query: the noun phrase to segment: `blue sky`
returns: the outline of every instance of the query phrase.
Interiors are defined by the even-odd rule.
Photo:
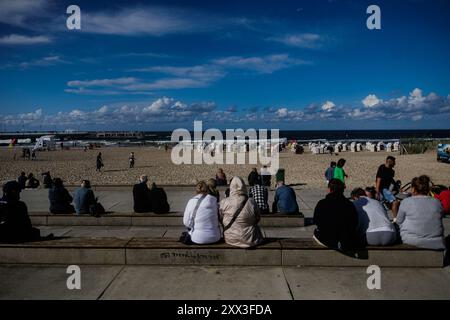
[[[85,130],[108,129],[169,130],[181,127],[192,128],[194,119],[204,121],[204,127],[232,128],[243,127],[291,129],[450,129],[450,1],[442,1],[211,1],[88,1],[0,0],[0,130],[73,129]],[[66,7],[76,3],[81,9],[81,30],[67,30],[66,25]],[[381,9],[381,30],[368,30],[366,26],[366,7],[376,3]]]

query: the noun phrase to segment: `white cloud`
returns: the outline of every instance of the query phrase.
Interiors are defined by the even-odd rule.
[[[203,88],[208,86],[224,77],[233,69],[247,70],[262,74],[268,74],[283,69],[302,64],[307,64],[307,62],[300,60],[291,58],[286,54],[280,54],[257,57],[241,57],[235,56],[212,60],[210,64],[189,66],[155,66],[136,69],[131,69],[130,72],[151,73],[163,74],[171,76],[171,77],[157,79],[152,81],[147,81],[133,77],[126,77],[107,79],[79,80],[72,80],[67,83],[68,89],[64,90],[69,93],[86,94],[107,94],[116,95],[121,93],[138,94],[149,94],[154,91],[159,90],[168,90],[192,88]]]
[[[288,114],[288,109],[286,108],[281,108],[277,110],[276,113],[277,116],[283,118],[287,116]]]
[[[335,104],[334,103],[330,101],[325,101],[327,102],[322,105],[322,110],[327,111],[325,112],[329,112],[333,110],[335,106]]]
[[[141,35],[161,36],[169,34],[179,33],[202,32],[210,32],[218,29],[225,25],[229,25],[235,23],[232,19],[225,19],[214,14],[191,10],[172,7],[146,6],[127,8],[115,11],[88,12],[84,14],[84,23],[82,29],[83,32],[132,36]]]
[[[39,35],[41,36],[28,36],[24,35],[10,34],[12,35],[7,35],[0,38],[0,45],[32,45],[37,44],[50,43],[51,41],[50,37]]]
[[[195,119],[213,122],[247,123],[252,122],[293,122],[348,120],[370,120],[395,121],[400,120],[419,121],[434,116],[450,120],[450,96],[440,96],[434,93],[426,95],[419,89],[411,92],[409,96],[380,101],[375,107],[355,107],[336,104],[330,101],[320,104],[312,104],[302,108],[291,108],[285,107],[269,108],[219,109],[214,102],[206,102],[188,103],[168,97],[163,97],[144,104],[104,105],[95,109],[89,110],[74,109],[69,111],[52,114],[44,114],[43,109],[39,108],[34,112],[0,115],[0,124],[18,127],[25,124],[32,125],[72,125],[74,121],[82,125],[93,125],[103,124],[111,126],[120,125],[132,126],[145,125],[145,123],[172,123],[191,122]],[[422,101],[418,106],[416,101]]]
[[[29,62],[21,62],[19,65],[20,68],[25,68],[37,66],[50,66],[62,63],[67,63],[58,56],[49,56],[34,60],[33,60]]]
[[[48,7],[50,2],[47,0],[14,0],[10,1],[6,0],[0,1],[0,22],[3,23],[23,27],[27,27],[27,22],[33,18],[40,17],[48,15]]]
[[[369,95],[365,97],[362,101],[362,102],[364,106],[369,108],[375,106],[381,102],[383,101],[379,99],[373,94],[369,94]]]
[[[266,56],[248,57],[234,56],[213,60],[213,62],[217,65],[229,68],[249,70],[264,74],[269,74],[279,70],[288,68],[294,66],[300,65],[311,64],[310,62],[298,59],[290,58],[288,54],[275,54]]]
[[[225,72],[216,66],[212,65],[196,65],[194,66],[156,66],[145,68],[134,69],[130,71],[143,72],[160,73],[178,77],[189,78],[193,78],[207,82],[216,80],[222,78],[225,74]]]
[[[322,38],[319,34],[309,33],[303,33],[301,34],[292,34],[281,36],[268,38],[269,41],[273,41],[277,42],[282,43],[288,46],[303,48],[316,48],[320,46]]]
[[[135,83],[138,81],[136,78],[130,77],[122,77],[120,78],[105,79],[85,80],[76,80],[70,81],[66,84],[70,87],[100,87],[98,86],[105,87],[113,87],[119,85],[125,85]]]

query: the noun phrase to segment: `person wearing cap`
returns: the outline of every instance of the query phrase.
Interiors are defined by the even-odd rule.
[[[71,205],[73,199],[68,190],[64,187],[62,179],[58,178],[54,178],[53,181],[52,186],[49,191],[48,198],[49,196],[50,206],[49,211],[54,214],[68,214],[75,213],[75,209],[73,205]]]
[[[282,214],[295,214],[299,213],[299,208],[298,204],[296,200],[296,196],[295,192],[292,187],[285,185],[284,180],[282,180],[280,176],[277,179],[277,185],[275,193],[274,200],[272,207],[273,214],[278,212]]]
[[[91,188],[90,181],[88,180],[83,180],[80,188],[76,189],[74,195],[74,201],[76,212],[76,214],[88,214],[91,212],[90,207],[95,206],[96,202],[95,196]]]
[[[3,187],[3,196],[0,201],[0,242],[23,242],[36,240],[40,240],[40,232],[38,228],[33,228],[28,214],[28,210],[26,204],[20,200],[21,187],[17,181],[8,181]]]

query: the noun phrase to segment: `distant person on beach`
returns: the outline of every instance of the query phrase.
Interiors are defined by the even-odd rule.
[[[231,245],[246,248],[255,246],[259,244],[263,241],[263,236],[258,224],[260,217],[260,213],[257,205],[254,199],[248,197],[246,187],[244,181],[239,177],[234,177],[230,183],[230,196],[220,202],[220,216],[223,224],[224,236],[225,242]]]
[[[444,238],[443,215],[443,208],[439,200],[429,196],[430,188],[430,180],[428,176],[422,175],[423,176],[413,178],[411,183],[412,189],[412,196],[403,200],[400,205],[396,221],[400,228],[400,235],[403,243],[423,248],[439,250],[445,248]]]
[[[53,183],[53,180],[51,176],[49,171],[42,173],[43,179],[43,184],[44,188],[48,189],[52,187]]]
[[[40,232],[38,228],[33,228],[28,214],[28,210],[26,204],[20,200],[20,196],[21,188],[18,182],[14,181],[8,181],[3,187],[3,196],[0,200],[0,242],[8,242],[6,243],[33,241],[40,239]]]
[[[329,145],[331,146],[327,146],[326,149],[329,154],[332,155],[334,150],[333,146]]]
[[[50,206],[49,211],[54,214],[68,214],[75,213],[75,209],[72,203],[73,199],[68,190],[64,187],[62,179],[58,178],[53,178],[53,185],[49,191],[48,198],[49,196]]]
[[[366,244],[376,246],[386,246],[394,244],[397,239],[397,233],[395,227],[390,221],[387,213],[383,205],[375,199],[367,197],[365,189],[357,188],[351,192],[351,197],[353,200],[353,204],[356,208],[358,213],[358,230],[363,240],[365,239]]]
[[[26,183],[25,185],[26,189],[34,189],[38,188],[40,184],[39,180],[34,177],[33,173],[29,173],[28,177],[27,178]]]
[[[325,175],[326,182],[328,186],[328,184],[331,179],[333,179],[334,175],[334,170],[336,166],[336,162],[334,161],[333,160],[330,164],[330,165],[326,170],[324,175]]]
[[[255,201],[258,207],[261,214],[266,214],[270,213],[270,211],[268,203],[268,190],[264,185],[263,187],[260,183],[259,175],[249,175],[249,180],[248,180],[250,188],[249,189],[249,197],[253,198]]]
[[[36,152],[33,148],[31,155],[31,160],[36,160],[37,159],[36,154]]]
[[[271,185],[271,174],[266,165],[265,165],[261,168],[260,173],[261,183],[263,186],[270,187]]]
[[[251,180],[254,184],[254,185],[258,184],[259,186],[261,183],[261,177],[258,172],[257,169],[258,168],[252,168],[252,170],[248,176],[248,179],[249,185]]]
[[[334,170],[333,178],[342,181],[345,185],[345,178],[348,177],[343,168],[346,162],[346,160],[342,158],[340,159],[339,159]]]
[[[134,168],[135,162],[135,157],[134,152],[131,152],[129,158],[129,168]]]
[[[278,212],[282,214],[299,214],[299,208],[298,204],[296,200],[296,195],[294,190],[292,187],[285,185],[284,181],[280,180],[282,181],[277,181],[277,185],[275,193],[274,200],[272,207],[272,213],[277,213]]]
[[[20,175],[17,180],[22,191],[24,188],[25,190],[27,178],[26,173],[22,171]]]
[[[152,198],[151,200],[150,190],[147,185],[148,181],[148,177],[145,175],[140,176],[140,183],[134,185],[133,188],[134,212],[139,213],[147,213],[152,211]]]
[[[219,168],[217,173],[216,174],[216,178],[215,176],[217,186],[222,186],[227,185],[227,179],[225,174],[222,168]]]
[[[92,213],[92,209],[96,204],[96,199],[94,193],[91,188],[90,180],[83,180],[80,188],[76,189],[74,195],[74,201],[76,212],[76,214],[88,214]]]
[[[212,179],[208,179],[207,183],[208,187],[208,194],[213,196],[216,197],[216,198],[219,203],[220,199],[220,194],[217,188],[217,185],[216,180],[211,178]]]
[[[395,167],[396,161],[395,157],[389,155],[386,159],[385,164],[380,165],[377,172],[376,177],[376,187],[377,199],[381,201],[386,201],[390,207],[394,218],[395,219],[397,215],[400,201],[396,199],[391,190],[391,185],[395,183],[394,178],[396,172],[392,169]]]
[[[199,181],[196,186],[196,196],[190,199],[184,212],[183,221],[184,225],[187,227],[188,231],[183,233],[180,238],[180,241],[186,244],[210,244],[218,242],[221,240],[221,231],[219,225],[219,211],[217,200],[215,197],[208,194],[208,187],[205,181]]]
[[[328,185],[328,193],[325,198],[318,202],[314,210],[314,222],[316,226],[313,237],[320,245],[340,250],[345,250],[359,248],[363,243],[361,238],[358,233],[358,213],[353,203],[344,196],[345,185],[340,179],[332,179]]]
[[[150,196],[152,204],[152,211],[157,214],[168,213],[170,212],[170,206],[168,202],[167,195],[164,189],[160,187],[157,187],[155,183],[152,183],[152,187],[150,190]]]
[[[96,171],[101,172],[101,168],[104,166],[102,158],[102,154],[103,153],[99,152],[96,159]]]

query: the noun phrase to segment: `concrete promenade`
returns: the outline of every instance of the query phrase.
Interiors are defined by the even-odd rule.
[[[81,290],[69,290],[66,285],[68,274],[66,273],[67,265],[4,265],[0,266],[0,299],[230,299],[234,300],[247,299],[426,299],[450,299],[450,267],[441,268],[381,267],[381,290],[369,290],[366,284],[368,276],[365,267],[341,267],[249,266],[206,266],[92,265],[81,265]],[[110,237],[119,238],[144,237],[175,239],[184,230],[183,226],[119,226],[39,226],[43,235],[53,232],[56,236],[75,237]],[[300,185],[296,189],[300,209],[306,217],[306,227],[262,227],[265,237],[288,238],[310,238],[314,227],[310,222],[316,202],[324,196],[325,190],[304,190]],[[132,200],[131,187],[100,187],[95,190],[96,195],[108,211],[119,213],[132,213]],[[187,201],[193,194],[193,188],[181,187],[165,187],[172,210],[181,214]],[[22,200],[26,202],[31,213],[48,211],[47,190],[22,191]],[[446,218],[444,222],[446,236],[450,229],[450,219]],[[273,198],[272,191],[268,198],[271,205]]]

